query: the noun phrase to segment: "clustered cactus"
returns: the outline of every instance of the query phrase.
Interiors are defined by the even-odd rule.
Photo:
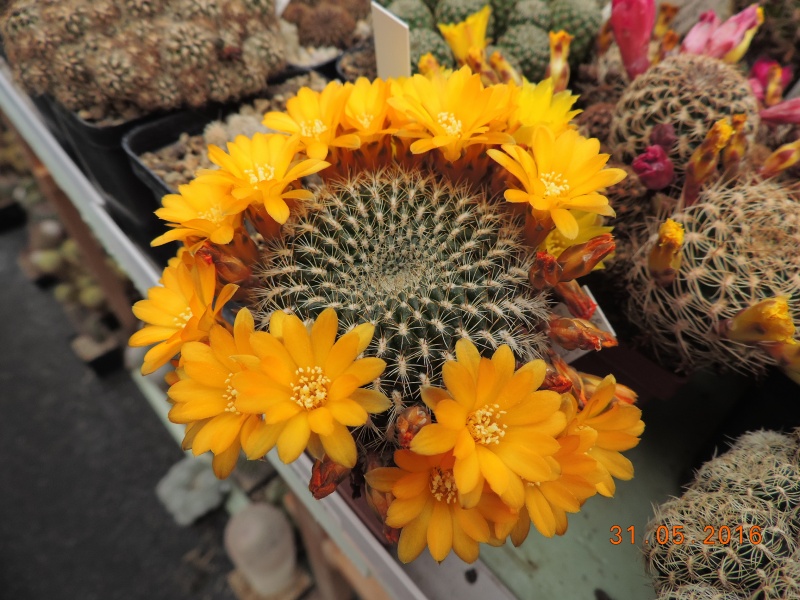
[[[74,0],[69,2],[17,0],[9,5],[0,22],[4,45],[16,78],[34,95],[49,94],[67,108],[91,119],[100,119],[110,115],[126,116],[184,105],[199,106],[211,100],[226,101],[253,94],[265,88],[267,79],[282,70],[285,63],[283,38],[277,33],[272,0],[186,0],[170,3],[148,0],[102,1]]]
[[[647,569],[653,577],[659,600],[723,599],[732,600],[755,598],[762,600],[784,600],[800,597],[800,554],[798,550],[800,495],[800,469],[797,436],[770,431],[758,431],[745,434],[737,440],[729,451],[702,466],[686,493],[659,506],[647,527],[644,547]],[[681,532],[683,539],[676,536],[675,532]]]
[[[651,221],[637,243],[642,244],[634,253],[633,264],[627,279],[628,309],[630,319],[646,331],[647,344],[658,359],[681,370],[687,370],[705,367],[759,373],[775,361],[760,349],[730,339],[724,335],[724,323],[749,306],[771,297],[795,295],[800,286],[800,217],[792,190],[772,180],[754,181],[744,179],[732,183],[721,181],[702,190],[697,203],[672,215],[672,219],[684,228],[685,233],[677,275],[670,285],[659,285],[650,272],[647,259],[658,238],[659,222]],[[791,316],[795,322],[800,321],[800,305],[793,301],[790,305]]]
[[[397,16],[408,24],[410,30],[423,29],[434,30],[435,25],[433,15],[428,7],[420,0],[395,0],[388,6],[388,10]]]
[[[450,48],[441,36],[437,33],[431,30],[425,29],[412,29],[409,34],[410,44],[410,51],[411,73],[416,72],[419,61],[422,56],[429,53],[432,54],[439,64],[446,68],[452,68],[455,64],[454,58]]]
[[[523,75],[532,80],[541,79],[544,75],[550,60],[550,43],[547,31],[533,24],[524,24],[509,27],[503,36],[498,39],[497,45],[501,52],[516,60],[519,64]]]
[[[629,163],[651,145],[650,137],[654,127],[663,124],[673,126],[677,141],[667,153],[679,178],[694,150],[698,147],[713,124],[720,119],[738,114],[746,115],[745,131],[751,142],[759,125],[758,103],[746,79],[736,68],[717,59],[701,55],[681,54],[666,59],[635,79],[623,94],[616,106],[609,141],[616,160]]]
[[[376,387],[394,401],[387,423],[376,427],[385,432],[398,413],[419,400],[419,385],[441,385],[440,370],[459,338],[471,340],[482,353],[490,353],[505,343],[525,362],[543,354],[545,336],[535,332],[535,324],[547,317],[547,298],[541,293],[530,293],[526,282],[532,259],[523,250],[520,230],[501,209],[463,186],[456,186],[413,171],[388,169],[330,183],[316,193],[316,199],[295,222],[287,224],[285,237],[276,239],[264,256],[264,268],[257,283],[261,320],[265,324],[276,309],[314,318],[326,308],[335,308],[345,329],[365,320],[375,323],[376,331],[367,353],[387,361],[388,367]]]

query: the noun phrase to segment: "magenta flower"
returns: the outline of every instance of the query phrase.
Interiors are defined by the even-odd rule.
[[[749,78],[758,80],[765,89],[768,85],[770,68],[776,65],[780,66],[777,61],[761,57],[753,65],[749,74]],[[793,76],[793,71],[791,66],[781,66],[781,76],[782,92],[791,83]]]
[[[762,120],[772,123],[781,124],[800,124],[800,97],[787,100],[768,108],[761,110],[759,114]]]
[[[652,30],[655,20],[656,9],[654,0],[612,0],[612,9],[610,23],[628,75],[631,80],[646,71],[650,65],[648,51]]]
[[[742,11],[734,15],[721,24],[716,14],[712,11],[708,11],[702,14],[699,21],[687,34],[681,46],[681,51],[685,53],[705,55],[723,60],[729,63],[734,63],[739,61],[747,50],[756,31],[763,21],[763,10],[756,4],[752,4]]]
[[[675,177],[674,168],[672,161],[667,155],[663,147],[659,145],[653,145],[646,148],[645,152],[636,157],[631,165],[643,184],[650,190],[660,190],[670,185],[673,181]]]
[[[720,27],[720,20],[712,9],[701,14],[698,21],[687,34],[682,43],[681,48],[682,53],[701,55],[706,53],[705,51],[713,33]]]

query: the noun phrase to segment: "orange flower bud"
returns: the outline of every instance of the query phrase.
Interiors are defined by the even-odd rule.
[[[536,253],[534,262],[529,272],[529,280],[532,286],[536,290],[541,290],[552,287],[558,284],[560,280],[562,270],[555,257],[547,252],[540,251]]]
[[[779,296],[761,301],[743,310],[723,325],[723,332],[726,337],[732,340],[748,343],[767,342],[790,342],[795,334],[795,326],[790,315],[788,305],[788,297]]]
[[[614,400],[626,404],[635,404],[638,398],[638,394],[629,387],[619,383],[615,384]],[[597,388],[604,379],[594,375],[578,372],[583,385],[583,392],[588,397],[593,396]]]
[[[280,236],[280,225],[267,212],[263,206],[250,205],[247,210],[247,215],[254,228],[265,240]]]
[[[564,318],[553,315],[550,320],[548,334],[551,340],[568,350],[594,350],[598,351],[603,348],[612,347],[618,345],[616,338],[608,332],[602,331],[589,321],[582,319],[574,319]]]
[[[525,243],[532,249],[539,248],[549,234],[555,227],[551,217],[549,211],[537,211],[533,209],[526,214],[526,219],[523,230],[523,235]]]
[[[791,143],[782,145],[769,156],[759,170],[759,174],[766,179],[776,175],[800,162],[800,140]]]
[[[782,99],[784,86],[783,79],[783,70],[777,62],[768,67],[767,82],[764,98],[764,102],[765,106],[772,106],[778,104]]]
[[[740,113],[732,116],[731,121],[733,133],[727,145],[723,150],[722,159],[723,165],[725,169],[737,170],[740,163],[747,151],[748,142],[745,132],[745,126],[747,122],[747,114]]]
[[[568,62],[570,42],[575,38],[563,30],[556,32],[549,32],[550,52],[550,61],[544,77],[552,77],[554,85],[554,92],[559,92],[565,90],[569,82],[570,70]]]
[[[677,47],[680,41],[680,37],[678,33],[670,29],[660,38],[659,46],[657,54],[653,57],[653,64],[656,64],[660,62]]]
[[[431,417],[428,411],[419,406],[410,406],[398,414],[395,425],[395,435],[398,445],[402,448],[409,448],[412,440],[423,427],[431,422]]]
[[[465,62],[474,73],[480,74],[482,83],[487,86],[500,83],[499,75],[495,72],[487,61],[485,55],[485,51],[483,48],[473,47],[468,50]]]
[[[559,298],[565,303],[570,313],[574,316],[583,319],[590,319],[597,308],[597,304],[589,297],[575,280],[565,282],[561,282],[554,286],[554,291]]]
[[[727,117],[716,122],[706,135],[704,140],[691,156],[686,171],[686,179],[683,194],[683,201],[685,206],[691,206],[697,199],[700,188],[716,170],[721,151],[727,144],[733,133],[733,129]]]
[[[664,2],[658,6],[657,20],[653,30],[653,39],[660,40],[667,34],[679,11],[679,6],[665,2]]]
[[[779,367],[784,371],[786,375],[796,383],[800,384],[800,343],[793,339],[786,342],[781,342],[762,345],[767,352],[776,360]]]
[[[555,374],[552,376],[551,387],[547,388],[560,393],[565,393],[570,391],[578,397],[580,396],[580,391],[582,383],[577,371],[565,362],[567,361],[550,349],[549,358]],[[550,368],[546,373],[545,384],[548,380]],[[542,388],[546,385],[543,383]]]
[[[571,379],[567,376],[558,372],[554,367],[548,366],[543,383],[541,384],[540,389],[555,391],[561,394],[569,392],[573,387]]]
[[[559,256],[557,261],[562,270],[559,281],[569,281],[583,276],[589,273],[608,255],[615,250],[616,245],[612,233],[606,233],[595,237],[584,243],[568,247]]]
[[[316,460],[312,468],[311,478],[308,488],[315,499],[319,500],[329,495],[335,491],[339,483],[345,480],[350,474],[351,470],[334,462],[327,455],[321,460]]]
[[[209,261],[215,265],[218,282],[222,285],[230,283],[234,283],[242,287],[246,287],[252,275],[251,269],[235,256],[229,254],[224,251],[225,246],[219,246],[206,242],[196,251],[196,255],[205,261]]]
[[[436,58],[431,53],[427,53],[421,56],[417,66],[420,73],[425,76],[430,78],[439,74],[442,72],[441,66]]]
[[[671,219],[667,219],[660,227],[657,241],[651,250],[648,259],[648,268],[651,275],[659,286],[666,287],[672,283],[681,265],[681,250],[684,239],[684,229],[682,225]]]
[[[498,76],[502,83],[514,83],[521,86],[523,82],[522,76],[518,72],[499,51],[494,51],[489,58],[489,63],[492,69]]]

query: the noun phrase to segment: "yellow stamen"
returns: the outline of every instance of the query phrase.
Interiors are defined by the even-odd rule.
[[[249,176],[250,183],[255,184],[262,181],[270,181],[274,179],[275,174],[275,170],[273,166],[266,164],[262,165],[255,165],[255,169],[243,169],[243,173]]]
[[[449,470],[445,471],[438,467],[431,469],[430,490],[435,499],[439,501],[445,501],[448,505],[457,502],[458,491],[453,473]]]
[[[450,136],[459,136],[462,132],[462,122],[456,118],[454,114],[449,112],[440,112],[437,117],[438,124],[444,128],[446,134]]]
[[[561,174],[553,172],[548,172],[546,173],[542,173],[539,178],[545,187],[544,197],[560,196],[570,191],[570,187],[568,183]]]
[[[328,127],[319,119],[315,119],[312,121],[303,121],[301,125],[301,135],[304,137],[311,137],[318,138],[319,135],[327,131]]]
[[[319,407],[323,405],[327,398],[327,386],[330,382],[330,379],[324,375],[322,369],[318,366],[307,368],[298,368],[295,374],[298,378],[296,384],[292,386],[293,395],[291,399],[302,407],[311,410]]]
[[[242,414],[235,408],[235,403],[238,392],[230,383],[233,376],[233,372],[230,372],[224,383],[227,385],[226,391],[222,396],[224,400],[227,400],[227,405],[224,412],[229,412],[238,415]]]
[[[491,405],[485,405],[481,408],[470,414],[467,420],[467,427],[471,435],[475,441],[486,445],[491,444],[499,444],[501,438],[504,437],[507,426],[498,423],[498,419],[507,413],[499,409],[498,403]]]

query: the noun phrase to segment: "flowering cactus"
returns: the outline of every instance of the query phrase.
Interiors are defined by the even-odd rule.
[[[651,0],[613,0],[610,23],[628,75],[631,80],[646,71],[650,65],[648,51],[655,14],[655,2]]]
[[[708,11],[702,14],[699,21],[687,34],[681,46],[681,51],[685,53],[704,55],[720,59],[728,63],[735,63],[740,60],[749,47],[750,43],[758,28],[763,22],[763,11],[756,3],[721,23],[714,11]]]
[[[675,179],[674,165],[664,149],[661,145],[653,145],[647,148],[645,152],[635,158],[632,164],[633,169],[639,177],[640,181],[650,190],[658,190],[663,189],[670,185]]]

